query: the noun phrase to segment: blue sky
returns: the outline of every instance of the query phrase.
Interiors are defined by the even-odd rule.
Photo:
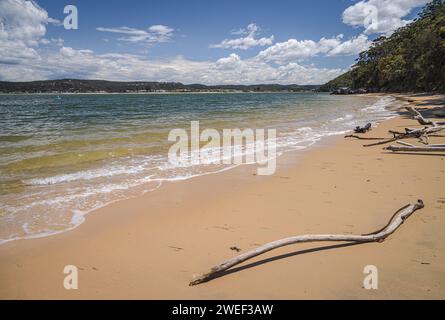
[[[318,84],[329,80],[347,70],[353,63],[359,52],[369,47],[371,40],[380,35],[389,35],[398,27],[407,24],[417,13],[426,0],[373,0],[353,1],[349,0],[273,1],[163,1],[145,0],[109,1],[73,0],[67,2],[59,0],[0,0],[0,79],[14,81],[63,78],[79,78],[117,80],[179,81],[187,83],[283,83]],[[78,10],[79,30],[66,30],[62,25],[65,15],[62,10],[69,4],[75,5]]]

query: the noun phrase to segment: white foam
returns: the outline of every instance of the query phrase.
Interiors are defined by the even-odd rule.
[[[25,179],[24,183],[30,185],[51,185],[79,180],[90,180],[94,179],[114,176],[118,175],[131,174],[137,174],[147,169],[141,166],[126,166],[124,167],[113,167],[98,169],[75,172],[75,173],[59,175],[50,177],[34,179],[26,180]]]
[[[343,117],[340,117],[336,119],[330,121],[333,122],[340,122],[345,120],[349,120],[353,118],[354,116],[352,114],[348,114]]]

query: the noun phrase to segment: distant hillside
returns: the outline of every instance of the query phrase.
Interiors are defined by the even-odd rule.
[[[425,6],[417,19],[407,26],[399,29],[389,37],[381,37],[375,40],[371,48],[360,54],[356,64],[346,73],[320,87],[320,91],[332,91],[341,87],[348,87],[354,89],[364,88],[371,91],[418,92],[445,92],[445,0],[435,0]]]
[[[209,86],[198,84],[185,85],[181,83],[169,82],[120,82],[97,80],[86,80],[64,79],[62,80],[34,81],[32,82],[0,82],[0,92],[5,93],[49,93],[53,92],[60,93],[96,93],[100,92],[113,93],[140,92],[160,92],[164,91],[171,92],[198,92],[221,91],[273,92],[279,92],[284,91],[297,92],[313,90],[317,90],[320,86],[310,85],[305,86],[293,85],[266,84],[242,86],[243,85],[231,85]]]
[[[336,78],[321,86],[319,90],[323,92],[331,92],[339,88],[346,87],[353,88],[352,81],[353,83],[351,72],[348,72],[341,75]]]

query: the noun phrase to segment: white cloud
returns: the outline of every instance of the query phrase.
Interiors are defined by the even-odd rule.
[[[222,58],[216,61],[216,67],[220,70],[231,70],[235,69],[241,65],[241,57],[236,54],[233,53],[228,56],[229,57]]]
[[[432,0],[362,0],[347,8],[343,13],[343,22],[352,26],[365,28],[364,34],[383,33],[389,35],[397,29],[404,26],[411,21],[402,19],[407,16],[414,8],[419,7],[431,1]]]
[[[329,56],[347,56],[356,55],[366,50],[370,47],[372,43],[367,36],[362,34],[357,37],[354,37],[346,41],[340,43],[332,48],[327,54]]]
[[[256,38],[260,31],[260,27],[254,23],[250,23],[246,29],[241,29],[231,33],[237,35],[241,35],[245,36],[235,39],[226,39],[219,43],[220,44],[216,44],[209,46],[212,48],[223,48],[228,49],[228,48],[245,50],[257,46],[264,46],[273,44],[274,36],[260,38],[258,39]]]
[[[33,1],[15,0],[2,0],[0,3],[0,39],[3,41],[20,41],[27,45],[37,45],[37,41],[46,34],[46,25],[48,22],[48,15],[46,11],[42,9]]]
[[[61,38],[53,38],[49,39],[45,38],[43,38],[39,40],[39,44],[46,45],[52,45],[59,46],[59,47],[63,46],[64,42],[65,41]]]
[[[341,69],[335,69],[317,68],[313,66],[304,66],[295,62],[275,67],[263,61],[254,58],[243,60],[236,54],[232,54],[227,57],[220,59],[212,66],[213,72],[212,77],[216,80],[215,83],[227,84],[234,83],[240,84],[271,83],[276,83],[287,84],[291,83],[298,84],[322,84],[332,79],[346,71]]]
[[[46,26],[49,22],[49,18],[47,12],[41,8],[33,1],[15,0],[0,0],[0,63],[6,63],[10,64],[19,63],[25,59],[39,59],[39,55],[34,47],[38,46],[40,40],[46,33]]]
[[[262,51],[257,55],[257,59],[269,62],[274,62],[282,64],[303,60],[312,57],[321,55],[334,56],[344,55],[345,56],[357,54],[367,49],[372,44],[364,34],[346,41],[342,42],[343,36],[342,34],[332,38],[321,38],[318,42],[311,40],[302,40],[290,39],[284,42],[278,43]]]
[[[233,54],[215,61],[193,61],[180,56],[171,59],[157,60],[138,55],[126,54],[97,54],[90,50],[77,50],[70,47],[62,47],[59,51],[51,52],[47,55],[42,55],[42,59],[38,64],[26,62],[14,65],[3,65],[0,71],[0,79],[11,81],[25,81],[60,78],[101,79],[120,81],[163,81],[167,82],[176,81],[187,83],[220,84],[294,83],[299,84],[321,84],[341,74],[346,70],[338,69],[329,69],[303,66],[296,63],[275,67],[254,58],[243,60],[237,55]]]
[[[164,25],[154,25],[145,30],[138,29],[127,27],[119,27],[111,28],[99,27],[95,30],[102,32],[114,33],[123,35],[116,40],[137,43],[141,43],[150,44],[161,43],[170,41],[173,36],[174,29]]]

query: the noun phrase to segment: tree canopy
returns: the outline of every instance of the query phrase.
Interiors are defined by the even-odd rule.
[[[363,88],[371,91],[402,92],[445,92],[445,0],[434,0],[425,6],[417,18],[411,23],[397,30],[389,37],[382,36],[374,40],[372,45],[367,51],[360,53],[356,63],[351,70],[322,86],[319,90],[330,91],[343,87],[349,87],[353,89]]]

